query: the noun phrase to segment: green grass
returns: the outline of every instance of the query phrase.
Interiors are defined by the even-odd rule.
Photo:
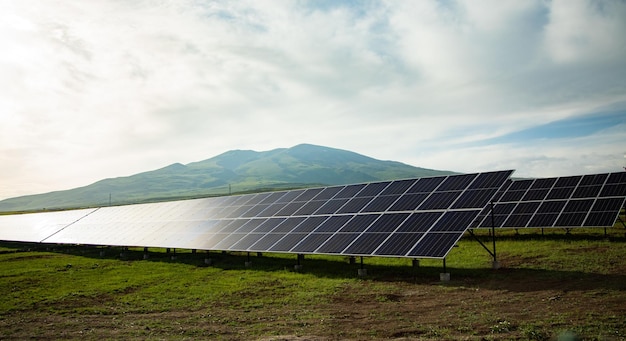
[[[373,257],[363,259],[369,276],[356,276],[361,263],[350,264],[345,256],[305,256],[302,272],[294,272],[295,254],[257,254],[211,252],[212,266],[204,265],[205,253],[177,249],[175,261],[164,249],[150,249],[150,259],[143,260],[143,249],[64,247],[26,251],[38,245],[0,243],[0,290],[4,294],[0,304],[0,339],[47,338],[81,339],[122,338],[192,339],[203,338],[232,340],[294,336],[317,336],[332,339],[360,339],[404,338],[487,340],[549,340],[569,330],[590,340],[622,340],[626,338],[626,321],[623,317],[626,295],[625,259],[626,239],[622,229],[610,229],[607,237],[600,230],[577,230],[566,236],[563,230],[548,230],[543,236],[537,231],[499,232],[496,247],[502,269],[492,270],[490,255],[472,238],[463,238],[447,259],[447,270],[453,278],[449,283],[439,282],[442,260],[421,260],[418,268],[412,267],[411,259]],[[479,237],[489,248],[491,241],[485,231],[479,231]],[[250,268],[243,264],[249,259],[253,262]]]

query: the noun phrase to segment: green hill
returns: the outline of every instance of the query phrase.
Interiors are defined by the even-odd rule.
[[[123,177],[105,179],[86,186],[68,190],[12,198],[0,201],[0,212],[84,207],[109,205],[109,197],[112,204],[123,204],[218,195],[264,190],[354,183],[449,174],[453,173],[415,167],[398,162],[377,160],[354,152],[313,145],[302,144],[291,148],[283,148],[262,152],[243,150],[233,150],[206,160],[187,164],[176,163],[160,169]]]

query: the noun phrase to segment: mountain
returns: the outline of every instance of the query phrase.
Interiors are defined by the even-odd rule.
[[[123,177],[105,179],[86,186],[73,189],[6,199],[0,202],[0,212],[99,206],[145,202],[240,193],[253,191],[343,184],[452,174],[452,172],[420,168],[393,161],[381,161],[349,151],[306,144],[302,144],[289,148],[283,148],[262,152],[246,150],[233,150],[203,161],[195,162],[185,165],[176,163],[160,169]]]

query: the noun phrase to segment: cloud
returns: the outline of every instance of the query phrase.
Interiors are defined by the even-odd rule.
[[[142,1],[54,2],[32,0],[3,3],[0,12],[0,89],[0,188],[2,197],[75,187],[107,177],[127,175],[179,162],[185,163],[205,159],[231,149],[265,150],[307,142],[355,151],[378,158],[396,160],[419,166],[464,171],[516,166],[525,175],[544,176],[567,170],[582,172],[592,169],[613,170],[615,163],[600,161],[622,153],[623,137],[613,132],[597,113],[626,110],[626,48],[621,35],[626,26],[625,4],[619,1],[527,1],[523,2],[427,1],[414,2],[370,1],[279,2],[275,1]],[[520,141],[534,134],[552,135],[550,123],[583,121],[599,128],[582,135],[559,136],[558,142],[523,145]]]
[[[626,28],[624,17],[626,13],[626,4],[622,1],[565,1],[559,0],[552,3],[550,14],[550,23],[546,29],[546,35],[545,46],[550,57],[557,63],[574,63],[578,62],[601,63],[620,61],[626,57],[626,44],[621,37]]]

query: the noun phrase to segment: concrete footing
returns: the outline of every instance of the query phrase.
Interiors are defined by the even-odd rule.
[[[213,264],[213,260],[210,258],[206,258],[205,257],[204,262],[207,265],[211,265]]]
[[[247,267],[247,268],[252,266],[252,262],[250,261],[246,261],[245,263],[245,267]]]
[[[145,260],[149,259],[149,254],[148,253],[144,253],[143,255],[143,259]]]
[[[500,269],[500,263],[497,261],[493,261],[492,264],[492,269],[496,270],[499,269]]]
[[[359,269],[358,270],[358,276],[361,277],[367,276],[367,269],[363,268]]]
[[[440,281],[445,282],[449,282],[450,280],[450,273],[440,273]]]
[[[300,272],[298,271],[302,271],[303,267],[301,264],[298,264],[294,265],[294,270]]]

